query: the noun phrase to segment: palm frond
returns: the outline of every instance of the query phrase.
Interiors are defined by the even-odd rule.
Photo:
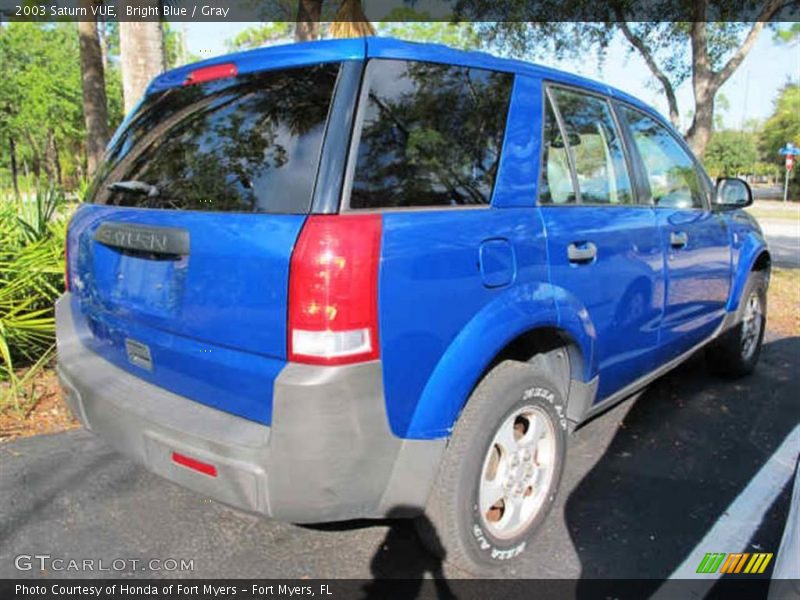
[[[0,248],[0,381],[6,380],[10,384],[0,399],[0,410],[11,404],[19,409],[20,382],[30,378],[31,369],[36,369],[49,360],[54,342],[54,317],[53,304],[62,290],[63,258],[63,244],[66,232],[66,202],[64,193],[54,187],[37,189],[33,198],[17,198],[12,195],[0,196],[0,239],[4,240]],[[17,370],[23,367],[30,368],[20,379]]]

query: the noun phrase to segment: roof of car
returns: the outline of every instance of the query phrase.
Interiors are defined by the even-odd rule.
[[[350,39],[339,39],[297,43],[267,47],[225,55],[179,67],[164,73],[153,80],[147,90],[148,94],[183,84],[189,74],[196,69],[220,64],[235,63],[239,74],[287,67],[370,58],[402,59],[451,64],[517,73],[586,89],[628,102],[665,121],[657,111],[633,96],[606,84],[563,71],[519,60],[497,57],[484,52],[460,50],[440,44],[410,42],[388,37],[365,37]]]

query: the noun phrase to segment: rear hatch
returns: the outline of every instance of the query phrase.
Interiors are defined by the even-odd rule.
[[[150,382],[203,403],[264,423],[270,423],[272,381],[285,363],[288,278],[292,250],[310,208],[339,62],[237,75],[234,63],[196,71],[187,76],[186,83],[147,96],[111,143],[106,160],[89,192],[90,204],[81,206],[72,221],[68,238],[68,269],[73,308],[82,342],[115,364]]]

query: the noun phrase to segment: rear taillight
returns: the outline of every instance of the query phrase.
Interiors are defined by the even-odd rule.
[[[288,353],[290,361],[314,364],[338,365],[375,359],[379,357],[377,313],[377,293],[382,224],[380,214],[364,215],[317,215],[308,217],[292,254],[289,284]]]

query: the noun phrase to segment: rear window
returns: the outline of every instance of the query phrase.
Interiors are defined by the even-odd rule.
[[[339,68],[338,64],[323,65],[264,72],[190,86],[170,89],[146,98],[127,127],[114,142],[90,193],[96,203],[149,208],[244,212],[306,213],[309,209],[328,112]]]
[[[513,78],[512,74],[459,66],[391,60],[373,60],[368,63],[366,78],[368,90],[350,198],[350,209],[480,205],[489,204],[498,168]]]

